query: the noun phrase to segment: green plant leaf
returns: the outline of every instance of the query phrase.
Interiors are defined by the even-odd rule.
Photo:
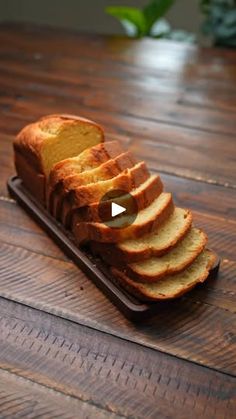
[[[224,15],[224,9],[222,9],[222,7],[218,5],[214,5],[211,9],[209,13],[209,16],[215,21],[222,20]]]
[[[202,25],[202,29],[203,33],[212,38],[215,45],[226,46],[234,46],[236,42],[236,0],[200,0],[201,11],[205,14],[206,18]]]
[[[153,37],[162,37],[169,33],[171,29],[169,22],[164,19],[159,19],[153,24],[151,29],[150,31],[150,35]]]
[[[227,38],[236,37],[236,26],[226,26],[222,24],[223,25],[219,25],[216,29],[216,37],[224,39],[225,38]]]
[[[146,29],[146,25],[144,16],[142,10],[138,9],[138,8],[119,6],[110,6],[105,9],[106,13],[116,18],[123,23],[128,22],[135,26],[137,32],[136,35],[139,36],[145,35]]]
[[[225,12],[224,19],[224,23],[228,26],[235,26],[236,28],[236,7],[233,11],[233,9],[229,11],[226,14]]]
[[[153,25],[158,19],[162,18],[173,4],[175,0],[151,0],[143,9],[143,14],[146,21],[146,31],[149,33]]]
[[[138,30],[136,26],[131,22],[126,20],[120,20],[120,22],[124,29],[126,34],[130,37],[138,37]]]

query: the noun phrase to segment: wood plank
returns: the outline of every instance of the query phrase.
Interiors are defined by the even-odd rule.
[[[197,212],[193,212],[194,220],[194,224],[198,226],[204,230],[208,234],[209,240],[208,245],[214,249],[218,254],[222,258],[230,259],[234,261],[236,260],[236,221],[228,219],[222,219],[218,217],[214,217],[208,214]]]
[[[19,376],[0,369],[0,400],[1,418],[34,418],[59,417],[63,419],[73,419],[78,416],[79,411],[81,418],[97,417],[103,419],[107,419],[112,418],[116,419],[121,418],[121,416],[83,401],[48,388]]]
[[[26,59],[22,60],[22,56],[16,51],[11,52],[9,62],[9,52],[3,55],[6,61],[5,66],[3,61],[1,74],[4,87],[3,109],[7,117],[10,110],[12,117],[22,111],[25,115],[26,120],[30,120],[30,114],[41,115],[48,104],[48,112],[63,111],[66,103],[69,112],[81,111],[94,116],[108,125],[133,137],[134,147],[138,147],[137,131],[141,142],[145,141],[148,145],[148,149],[153,158],[154,153],[158,155],[157,163],[161,170],[185,176],[191,176],[223,184],[231,183],[235,187],[235,163],[234,154],[235,146],[230,136],[222,136],[221,132],[213,133],[202,132],[203,125],[202,121],[197,129],[167,125],[165,119],[157,123],[157,119],[151,116],[154,108],[156,115],[162,115],[163,109],[171,114],[176,113],[175,106],[181,112],[187,102],[184,119],[189,121],[188,112],[193,112],[190,104],[196,102],[196,95],[199,90],[199,84],[193,86],[192,81],[202,84],[201,97],[205,97],[209,100],[206,108],[202,113],[202,99],[197,103],[197,107],[194,111],[194,122],[198,114],[206,119],[213,117],[215,130],[221,131],[217,125],[221,118],[228,118],[222,122],[224,127],[229,127],[235,120],[233,113],[225,112],[223,108],[234,104],[235,93],[225,84],[218,89],[215,84],[209,92],[203,76],[193,74],[190,78],[178,75],[177,80],[173,78],[173,74],[161,82],[154,75],[145,77],[140,71],[134,78],[129,66],[121,61],[123,72],[115,67],[120,65],[119,49],[109,62],[109,46],[106,57],[96,65],[96,57],[86,55],[83,44],[78,36],[81,52],[79,56],[74,54],[71,63],[67,54],[63,59],[56,53],[53,62],[48,54],[36,56],[34,61],[28,50],[29,44],[24,35],[32,29],[22,30],[24,53],[28,54]],[[37,93],[38,101],[42,102],[41,106],[30,103]],[[179,50],[174,56],[174,60],[181,62],[181,54]],[[223,57],[227,64],[231,66],[232,56]],[[214,103],[223,101],[224,105],[217,110]],[[98,38],[100,47],[107,43],[103,38]],[[162,75],[167,68],[163,68],[161,61],[159,70]],[[87,37],[88,43],[94,44],[94,37]],[[201,59],[205,62],[205,51],[197,64],[201,65]],[[212,94],[219,91],[221,96],[217,98]],[[37,38],[40,31],[32,30]],[[99,111],[101,106],[106,109],[106,113]],[[137,43],[129,44],[129,49],[133,44],[134,50]],[[140,69],[132,64],[131,69]],[[90,71],[84,72],[88,67],[88,59]],[[236,126],[231,126],[234,134]],[[197,162],[192,169],[191,163]],[[108,72],[113,71],[109,79]],[[147,113],[141,106],[147,107]],[[183,68],[179,65],[180,74]],[[173,148],[174,154],[169,155]],[[51,39],[56,40],[54,34]],[[78,107],[78,102],[83,103]],[[193,102],[191,96],[193,90]],[[159,98],[161,107],[159,110]],[[190,54],[192,50],[187,49]],[[117,121],[118,116],[121,121]]]
[[[77,84],[80,79],[79,70],[83,71],[83,63],[87,68],[87,81],[81,84],[79,89],[87,88],[89,106],[94,106],[95,101],[102,99],[103,90],[95,97],[88,94],[91,86],[94,90],[93,79],[96,87],[104,85],[106,93],[106,99],[111,94],[116,97],[116,101],[111,101],[112,106],[118,105],[120,99],[121,107],[125,97],[121,96],[129,91],[128,103],[135,115],[158,118],[173,123],[193,126],[197,125],[202,130],[210,124],[210,128],[213,132],[225,130],[231,134],[235,132],[234,118],[231,118],[229,110],[235,111],[235,93],[231,90],[235,80],[233,74],[230,70],[234,61],[233,53],[222,53],[212,50],[202,50],[187,46],[145,40],[137,42],[118,38],[111,40],[107,38],[65,34],[59,48],[58,38],[62,36],[46,29],[36,29],[22,26],[16,40],[14,36],[14,29],[7,30],[3,25],[0,34],[2,38],[2,53],[6,59],[7,71],[9,66],[8,57],[15,53],[17,59],[21,62],[18,51],[23,50],[28,56],[20,68],[27,77],[35,73],[39,82],[41,76],[47,77],[51,70],[54,79],[56,73],[61,81],[66,80],[68,90],[70,81],[74,80]],[[71,50],[71,43],[76,38],[77,42],[72,44],[76,51],[71,54],[74,60],[69,62],[68,54]],[[146,98],[144,108],[140,100],[137,107],[137,90],[139,97]],[[113,69],[114,76],[110,81],[108,75],[110,71],[109,63]],[[71,68],[75,68],[74,77],[70,80]],[[135,81],[132,71],[140,71]],[[206,103],[204,115],[201,111],[204,99]],[[30,31],[34,40],[33,45],[29,41]],[[103,75],[102,81],[96,77],[96,73]],[[154,73],[150,75],[144,76],[149,69]],[[4,41],[9,46],[6,52],[4,48]],[[169,94],[173,98],[166,102],[166,98]],[[119,73],[123,77],[120,84]],[[86,60],[92,61],[89,67]],[[34,71],[30,71],[33,62]],[[161,94],[153,95],[160,90]],[[54,52],[54,60],[50,59]],[[223,85],[221,75],[224,74]],[[60,90],[64,89],[60,82]],[[119,66],[123,66],[123,73]]]
[[[234,354],[236,349],[234,337],[236,329],[236,318],[235,305],[236,285],[232,275],[236,268],[236,262],[223,261],[219,277],[214,281],[201,286],[206,292],[192,292],[190,297],[186,296],[180,300],[160,305],[160,309],[157,315],[148,321],[137,325],[126,320],[84,274],[75,267],[73,263],[42,255],[27,249],[27,244],[23,243],[21,248],[2,242],[0,254],[0,276],[1,280],[0,295],[8,298],[63,317],[99,330],[105,331],[112,334],[177,356],[230,374],[236,374],[236,367]]]
[[[164,69],[160,61],[158,67],[143,69],[141,61],[136,65],[125,63],[120,60],[105,59],[97,60],[93,53],[88,56],[83,53],[83,48],[80,48],[79,54],[64,55],[57,52],[53,54],[46,53],[42,54],[36,54],[23,49],[19,56],[19,49],[15,50],[12,45],[5,51],[3,50],[2,55],[4,59],[0,64],[0,68],[4,71],[9,70],[9,74],[30,74],[31,69],[40,80],[62,81],[69,83],[78,82],[82,81],[84,76],[93,83],[95,81],[104,81],[106,85],[112,83],[124,86],[136,87],[140,87],[148,89],[154,88],[154,92],[159,92],[172,93],[178,91],[183,88],[190,98],[197,88],[202,92],[205,90],[212,95],[209,99],[223,98],[228,100],[234,110],[233,102],[234,86],[230,90],[231,84],[223,79],[208,78],[203,74],[199,77],[178,77],[181,69],[177,69],[173,66],[169,69]],[[225,108],[216,102],[216,106],[223,110]],[[92,41],[89,35],[86,40],[88,44]],[[162,81],[162,86],[156,83],[160,78]],[[135,48],[135,41],[131,40],[131,45]],[[81,40],[81,35],[78,35],[78,44]],[[219,91],[213,91],[217,84]],[[47,73],[46,68],[50,66],[50,72]],[[183,43],[181,48],[186,48]],[[208,81],[207,86],[204,80]]]
[[[236,314],[236,307],[235,303],[236,297],[235,278],[236,266],[235,262],[229,261],[231,260],[224,259],[221,264],[221,269],[219,274],[217,280],[211,279],[206,283],[204,287],[197,287],[192,293],[185,297],[190,301],[197,302],[197,301],[222,308]],[[232,335],[225,330],[225,335],[226,339],[234,339],[233,335]]]
[[[172,98],[173,99],[177,98],[177,103],[179,104],[217,110],[234,113],[236,109],[235,104],[235,97],[236,91],[233,85],[221,84],[219,80],[209,79],[207,84],[201,76],[193,79],[181,78],[177,72],[170,74],[162,69],[148,69],[145,72],[137,66],[125,66],[119,62],[114,63],[109,60],[94,60],[92,55],[90,58],[83,56],[76,57],[72,56],[68,57],[54,56],[52,61],[51,56],[47,55],[41,55],[40,59],[22,51],[21,55],[9,51],[4,54],[4,60],[0,62],[1,75],[12,81],[16,77],[27,78],[36,80],[36,82],[53,86],[59,83],[63,89],[75,86],[83,90],[85,88],[89,91],[91,88],[96,90],[101,83],[106,91],[110,88],[123,91],[130,90],[140,90],[153,95],[162,95],[162,101]],[[50,72],[47,70],[50,66]]]
[[[176,74],[176,70],[180,71],[184,69],[189,75],[205,78],[210,80],[215,79],[222,81],[231,83],[235,76],[232,72],[222,71],[235,64],[236,60],[235,55],[233,50],[219,50],[212,48],[200,48],[195,45],[181,43],[163,40],[156,41],[148,38],[136,41],[119,36],[110,37],[94,34],[86,34],[61,29],[59,30],[44,26],[15,23],[1,23],[0,32],[1,39],[3,42],[2,49],[7,55],[11,50],[19,53],[19,49],[32,55],[36,51],[40,54],[50,55],[54,54],[60,57],[69,57],[77,56],[88,57],[95,60],[99,58],[101,60],[108,59],[113,61],[113,63],[119,62],[148,70],[149,68],[160,69]],[[210,65],[211,59],[215,65]],[[219,64],[219,56],[221,59]]]
[[[130,84],[128,88],[124,82],[117,85],[115,81],[109,84],[106,80],[100,81],[93,78],[93,81],[81,82],[78,74],[76,82],[72,83],[64,82],[60,80],[52,80],[41,76],[27,70],[20,73],[9,74],[9,70],[1,71],[1,77],[0,81],[4,88],[4,92],[7,92],[13,88],[19,91],[24,91],[27,96],[27,91],[31,91],[31,93],[55,96],[59,98],[66,98],[73,99],[89,108],[98,109],[102,107],[107,110],[107,114],[114,113],[124,116],[134,117],[152,122],[160,122],[174,125],[187,127],[219,134],[228,134],[233,136],[236,128],[234,106],[231,112],[226,112],[221,109],[217,109],[214,105],[204,108],[204,113],[199,105],[195,106],[193,101],[191,105],[183,99],[185,94],[182,86],[177,89],[173,87],[173,91],[167,90],[155,93],[151,83],[147,89],[143,84],[137,87]],[[161,82],[156,80],[157,85]]]
[[[62,260],[69,260],[58,247],[47,235],[28,215],[15,201],[1,200],[0,198],[0,241],[9,243],[15,246],[22,247],[30,250],[31,249],[36,253],[43,254],[43,255]]]
[[[13,150],[12,145],[13,137],[1,133],[0,136],[0,163],[1,169],[0,184],[0,196],[8,196],[7,188],[6,185],[7,179],[15,173],[15,171],[13,159]]]
[[[39,399],[39,405],[44,391],[42,386],[54,388],[43,401],[55,398],[55,390],[74,398],[71,408],[77,403],[81,403],[78,399],[87,400],[95,405],[97,409],[107,409],[118,415],[153,418],[164,417],[188,418],[191,408],[191,418],[195,419],[200,416],[204,418],[231,418],[236,407],[235,378],[214,371],[141,346],[111,336],[46,314],[5,300],[0,299],[0,366],[24,378],[25,390],[24,395],[28,390],[28,380],[33,381],[31,395],[40,384]],[[58,401],[59,405],[65,398],[60,396]],[[14,393],[18,395],[18,387]],[[69,405],[65,403],[64,409]]]
[[[218,185],[211,184],[186,178],[170,175],[159,171],[166,191],[170,191],[173,195],[176,206],[185,207],[198,212],[203,212],[214,216],[214,215],[229,219],[236,220],[236,197],[235,190]]]
[[[19,118],[18,125],[19,129],[23,127],[26,123],[36,119],[45,114],[65,111],[89,117],[97,121],[103,125],[107,131],[130,137],[130,144],[129,148],[148,163],[150,168],[186,177],[202,180],[211,183],[217,183],[223,185],[236,187],[235,180],[236,173],[235,150],[234,142],[231,137],[223,137],[218,134],[202,133],[196,130],[180,127],[176,127],[149,121],[145,121],[127,116],[123,116],[94,111],[83,106],[74,103],[70,100],[63,99],[63,103],[58,100],[47,100],[43,101],[38,97],[37,102],[26,99],[22,99],[18,101],[12,106],[11,110],[3,111],[2,114],[4,118],[0,123],[0,128],[2,132],[9,129],[9,122],[15,117]]]
[[[32,54],[28,54],[24,52],[19,56],[18,52],[9,52],[4,54],[4,60],[0,64],[1,71],[20,74],[32,78],[32,73],[37,79],[37,83],[41,80],[48,81],[52,85],[59,82],[61,87],[61,82],[68,87],[74,85],[77,89],[92,88],[96,88],[97,84],[110,89],[128,89],[144,90],[148,92],[162,97],[162,101],[169,95],[177,94],[177,100],[179,104],[204,108],[217,109],[223,112],[228,112],[235,111],[235,98],[236,92],[232,85],[221,84],[219,80],[209,79],[207,83],[200,78],[190,79],[178,78],[177,73],[171,74],[171,79],[168,72],[155,69],[155,71],[148,69],[145,73],[137,66],[124,66],[121,62],[116,62],[116,65],[109,61],[93,60],[93,57],[64,57],[56,55],[51,61],[51,56],[41,55],[39,60],[36,53],[32,60]],[[47,71],[50,66],[50,72]]]

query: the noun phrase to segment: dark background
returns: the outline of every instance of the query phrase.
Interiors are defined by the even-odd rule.
[[[118,22],[111,17],[105,14],[104,8],[109,5],[123,5],[140,7],[148,2],[144,0],[57,0],[0,0],[0,21],[23,21],[41,23],[61,27],[65,27],[79,30],[89,32],[116,34],[123,33],[123,30]],[[166,17],[175,29],[183,29],[197,33],[199,29],[201,18],[199,11],[199,0],[177,0]]]

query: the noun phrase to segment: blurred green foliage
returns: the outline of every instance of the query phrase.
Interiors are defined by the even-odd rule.
[[[106,7],[106,12],[119,20],[124,26],[129,35],[140,37],[145,36],[152,36],[153,34],[152,30],[155,23],[164,16],[169,9],[173,4],[175,0],[150,0],[147,4],[143,9],[133,7],[117,6]]]
[[[110,6],[105,9],[106,13],[118,19],[124,27],[127,34],[132,37],[142,37],[147,36],[155,38],[166,38],[179,40],[192,41],[194,37],[193,35],[181,30],[177,30],[173,31],[168,21],[164,17],[167,12],[175,2],[175,0],[151,0],[141,9],[135,7],[115,6]]]
[[[155,38],[164,38],[190,42],[195,42],[195,35],[182,30],[173,30],[168,22],[164,17],[176,0],[151,0],[142,8],[119,6],[110,6],[105,9],[106,13],[114,17],[120,21],[128,35],[132,37],[142,37],[147,36]],[[236,46],[236,0],[200,0],[200,8],[205,17],[201,30],[205,36],[210,38],[214,45],[225,46]]]
[[[202,30],[203,34],[210,37],[214,45],[236,47],[236,0],[201,0],[200,3],[201,10],[205,16],[205,20],[202,26]]]

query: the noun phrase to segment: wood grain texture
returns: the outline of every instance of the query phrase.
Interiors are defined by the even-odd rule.
[[[52,408],[59,408],[62,417],[70,417],[76,408],[86,417],[129,416],[152,418],[163,417],[189,418],[191,408],[191,418],[232,418],[235,412],[236,294],[235,274],[236,270],[236,147],[235,143],[236,121],[236,53],[232,50],[201,49],[195,46],[147,39],[137,41],[116,37],[91,36],[27,25],[0,24],[0,295],[23,302],[43,311],[32,309],[0,298],[0,406],[8,416],[16,412],[22,415],[27,411],[37,416],[50,413]],[[218,278],[198,287],[179,301],[160,306],[159,313],[153,319],[137,325],[126,320],[115,308],[16,204],[8,198],[5,181],[14,172],[12,158],[12,141],[15,134],[26,124],[45,114],[57,112],[75,113],[95,120],[104,126],[110,138],[118,138],[140,158],[145,159],[150,169],[161,174],[166,190],[173,192],[176,204],[194,210],[194,223],[208,232],[210,246],[219,253],[223,263]],[[80,324],[64,320],[56,316],[66,317]],[[53,388],[47,398],[45,392],[48,387]],[[32,405],[31,399],[39,401]]]
[[[160,123],[156,120],[150,121],[146,118],[140,119],[137,115],[121,114],[116,110],[112,110],[112,106],[118,93],[114,93],[114,97],[108,98],[110,88],[106,96],[107,102],[99,104],[106,110],[105,114],[100,109],[96,110],[85,103],[83,98],[88,97],[88,93],[79,89],[78,94],[83,96],[72,99],[70,91],[67,98],[64,93],[59,99],[56,92],[61,91],[60,85],[50,95],[46,86],[44,96],[40,97],[41,87],[31,93],[31,98],[28,97],[27,88],[21,80],[17,80],[13,90],[21,89],[18,93],[20,97],[9,110],[3,112],[3,116],[23,118],[19,127],[47,113],[62,112],[66,109],[71,113],[86,115],[102,124],[106,130],[112,130],[124,135],[129,136],[132,140],[130,147],[138,156],[144,158],[152,169],[156,169],[192,178],[201,179],[208,182],[231,186],[235,187],[235,142],[231,136],[224,136],[218,132],[214,133],[202,132],[198,129]],[[33,100],[37,93],[37,103]],[[128,100],[122,100],[125,105]],[[133,104],[129,105],[133,110]]]
[[[236,349],[234,336],[236,329],[236,317],[234,300],[236,294],[235,281],[231,279],[232,272],[236,269],[236,262],[228,262],[222,263],[221,271],[217,280],[208,283],[204,293],[199,292],[194,296],[195,291],[179,301],[161,305],[158,314],[150,320],[138,325],[133,324],[124,318],[116,309],[82,272],[77,269],[72,262],[60,260],[34,252],[23,247],[2,243],[0,255],[1,284],[0,295],[5,297],[86,325],[165,352],[232,374],[236,374],[236,367],[234,353]],[[208,302],[208,292],[210,296]]]
[[[40,387],[38,404],[36,408],[42,403],[42,395],[45,391],[43,385],[53,389],[44,399],[44,403],[55,400],[59,391],[64,396],[59,398],[59,405],[63,402],[66,396],[76,398],[72,404],[71,409],[80,403],[83,411],[83,403],[77,399],[84,400],[94,405],[94,411],[105,415],[105,410],[115,414],[127,417],[146,418],[189,418],[189,410],[193,419],[198,417],[231,418],[234,412],[236,400],[235,379],[231,377],[152,350],[70,322],[0,299],[0,367],[23,378],[24,390],[20,391],[31,399],[37,387]],[[20,380],[14,382],[14,393],[18,395],[19,389],[15,389]],[[30,395],[28,380],[33,381],[32,390]],[[10,376],[4,375],[0,369],[0,375],[6,379]],[[68,408],[66,402],[63,409]]]
[[[236,91],[233,67],[235,58],[232,52],[220,52],[164,42],[156,42],[151,40],[133,41],[117,38],[111,39],[100,36],[90,36],[62,33],[56,31],[31,27],[21,27],[1,25],[0,36],[3,59],[0,64],[0,83],[1,88],[0,103],[3,119],[0,123],[0,130],[14,133],[26,123],[33,120],[46,113],[55,112],[66,112],[78,113],[96,120],[104,125],[107,130],[112,130],[131,137],[133,149],[147,160],[151,168],[219,184],[235,186],[235,133],[236,129],[235,106]],[[72,44],[75,51],[71,53]]]
[[[10,373],[7,371],[0,368],[0,399],[1,419],[10,418],[40,418],[45,419],[49,418],[73,419],[78,416],[78,411],[81,419],[96,417],[103,419],[107,419],[109,418],[116,419],[121,418],[121,416],[83,401],[48,388],[19,376],[15,373]],[[3,368],[7,368],[5,364]]]

